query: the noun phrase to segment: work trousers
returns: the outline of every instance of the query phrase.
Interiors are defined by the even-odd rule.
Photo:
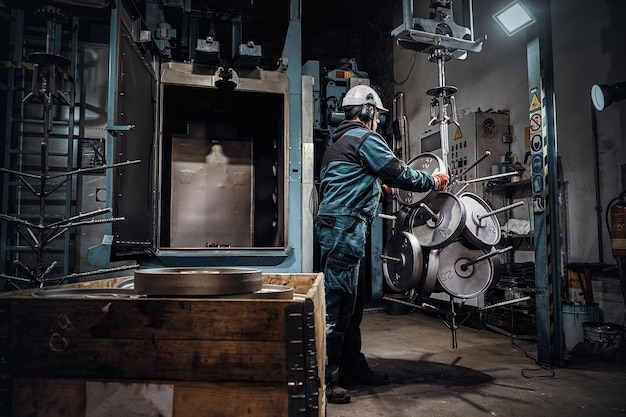
[[[364,280],[360,278],[360,265],[365,253],[365,247],[367,232],[367,223],[361,219],[350,216],[317,216],[316,225],[320,248],[320,262],[325,276],[327,361],[325,375],[327,385],[337,385],[337,374],[349,377],[363,374],[369,369],[364,356],[361,351],[361,335],[360,326],[363,314],[364,299]]]

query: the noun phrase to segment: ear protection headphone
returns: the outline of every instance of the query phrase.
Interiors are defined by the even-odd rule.
[[[374,119],[376,111],[376,107],[371,104],[367,103],[362,105],[358,116],[360,120],[364,121],[365,122],[371,121]]]

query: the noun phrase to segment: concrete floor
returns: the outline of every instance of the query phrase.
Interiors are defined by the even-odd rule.
[[[417,417],[457,416],[462,417],[485,416],[528,417],[566,416],[571,417],[626,417],[626,364],[617,354],[607,358],[596,355],[574,355],[567,353],[564,365],[551,367],[541,366],[535,361],[537,350],[535,341],[517,339],[489,330],[460,327],[457,332],[457,348],[452,348],[452,335],[445,323],[418,310],[405,315],[391,315],[372,308],[364,318],[362,326],[364,352],[372,369],[388,372],[391,381],[389,385],[377,387],[361,386],[351,388],[352,402],[348,404],[328,404],[326,413],[327,417]]]

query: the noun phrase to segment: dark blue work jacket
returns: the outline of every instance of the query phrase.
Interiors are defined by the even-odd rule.
[[[361,122],[344,120],[333,134],[333,143],[326,151],[323,158],[321,168],[320,201],[318,215],[347,215],[357,217],[369,223],[373,220],[382,194],[382,183],[392,187],[410,191],[424,192],[433,188],[435,182],[430,175],[413,169],[395,155],[381,135],[367,128]]]

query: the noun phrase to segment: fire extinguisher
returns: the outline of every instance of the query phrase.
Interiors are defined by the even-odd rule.
[[[609,203],[610,219],[609,230],[611,241],[612,252],[614,257],[626,257],[626,202],[624,198],[626,194],[626,189],[620,193],[619,197],[615,198]]]

